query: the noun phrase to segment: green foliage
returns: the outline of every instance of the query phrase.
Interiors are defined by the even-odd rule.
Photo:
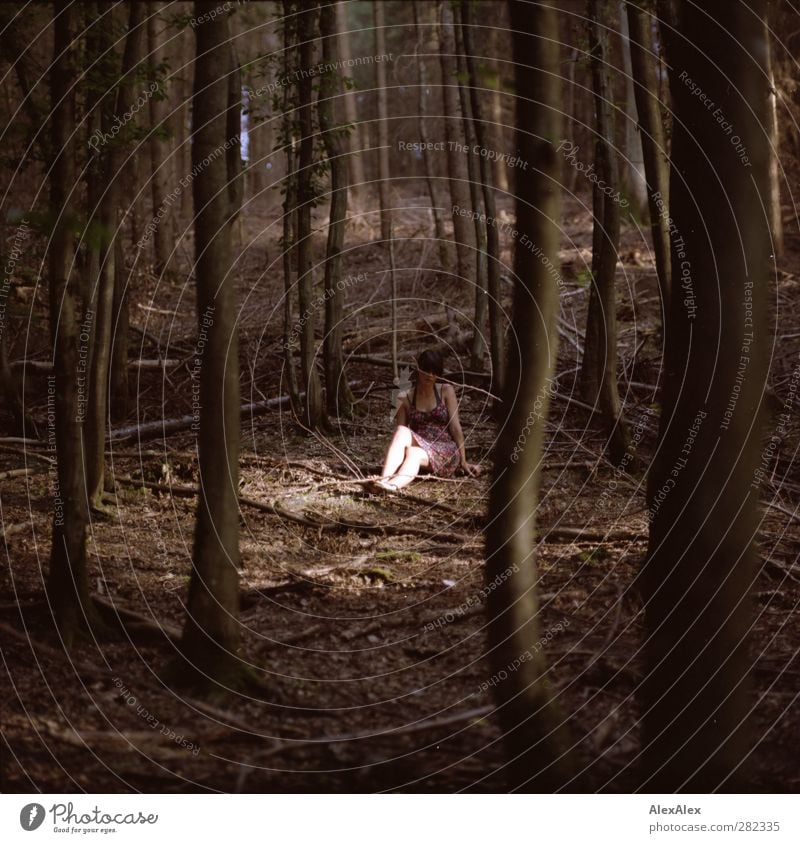
[[[591,566],[596,566],[609,559],[611,555],[602,544],[590,550],[584,550],[579,553],[578,556],[582,563]]]

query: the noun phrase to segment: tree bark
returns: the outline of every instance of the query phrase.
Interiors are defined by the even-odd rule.
[[[568,729],[549,686],[542,642],[546,637],[539,628],[535,550],[535,516],[538,500],[541,456],[551,379],[557,351],[558,288],[555,280],[541,260],[518,242],[515,251],[516,284],[514,298],[513,323],[520,342],[516,353],[510,355],[505,400],[510,414],[500,433],[490,495],[486,543],[488,596],[487,601],[490,668],[498,714],[511,759],[505,768],[511,790],[551,791],[566,786],[571,777]],[[531,164],[530,171],[518,178],[516,211],[518,232],[537,244],[552,263],[557,263],[560,213],[559,156],[555,149],[561,138],[561,98],[557,14],[550,2],[533,7],[523,1],[510,3],[517,99],[517,146],[520,155]]]
[[[239,623],[238,462],[240,429],[237,313],[231,266],[231,207],[228,192],[228,161],[218,151],[227,141],[229,96],[228,75],[233,71],[229,26],[226,15],[207,16],[216,6],[213,0],[195,2],[195,15],[207,19],[195,29],[197,44],[192,112],[193,122],[192,163],[199,171],[192,184],[195,214],[197,300],[199,332],[208,336],[203,351],[198,350],[200,368],[198,453],[200,493],[194,535],[193,562],[181,651],[191,683],[204,687],[237,685],[244,671],[239,656],[240,627]]]
[[[51,553],[47,589],[54,618],[66,648],[71,649],[79,632],[96,617],[90,597],[86,552],[86,528],[88,519],[81,452],[81,422],[78,416],[78,363],[77,280],[73,272],[73,228],[76,221],[68,198],[74,186],[76,169],[75,98],[77,79],[73,4],[66,2],[55,2],[53,57],[50,73],[52,164],[51,171],[50,198],[52,210],[57,216],[49,250],[50,293],[49,298],[54,374],[48,384],[48,407],[54,402],[55,430],[48,433],[56,441],[57,473],[52,489],[54,504]]]
[[[300,333],[301,357],[301,371],[306,391],[305,410],[305,425],[311,429],[326,425],[321,386],[316,367],[316,317],[314,300],[312,208],[316,198],[312,170],[314,163],[313,78],[309,73],[301,73],[298,83],[298,106],[300,141],[297,182],[297,264],[299,308],[304,317]],[[299,70],[315,66],[316,8],[309,6],[298,14],[297,27]]]
[[[670,45],[670,84],[674,113],[670,183],[673,281],[665,354],[665,374],[659,448],[648,479],[650,534],[648,553],[641,580],[645,612],[645,677],[638,691],[643,730],[642,788],[658,792],[744,791],[749,780],[745,762],[751,750],[749,672],[750,591],[756,575],[756,541],[761,427],[758,421],[767,373],[767,353],[775,340],[767,319],[769,254],[769,150],[767,139],[769,100],[765,30],[759,23],[766,11],[764,0],[736,4],[711,0],[701,6],[686,1],[679,10],[679,32],[692,33],[691,41],[676,37]],[[685,81],[697,86],[716,109],[710,109]],[[732,126],[729,132],[719,121],[719,112]]]
[[[608,431],[610,456],[615,463],[621,462],[628,450],[628,436],[622,420],[617,378],[617,347],[615,279],[620,226],[620,205],[613,194],[618,194],[619,182],[617,161],[613,148],[614,133],[611,112],[611,94],[608,84],[607,63],[608,59],[606,30],[600,25],[598,0],[588,0],[587,17],[589,22],[590,56],[596,121],[595,166],[597,177],[593,187],[593,210],[594,214],[592,268],[592,280],[581,374],[581,398],[587,404],[596,407]],[[602,182],[606,190],[599,188]]]
[[[669,313],[670,280],[671,276],[669,236],[669,173],[666,142],[658,92],[656,72],[656,58],[653,51],[652,32],[652,16],[643,2],[627,2],[631,64],[647,186],[650,225],[663,314]]]
[[[471,283],[473,278],[473,264],[474,234],[469,217],[458,212],[471,213],[469,188],[466,168],[464,138],[459,129],[462,124],[458,98],[458,88],[455,57],[455,44],[453,14],[449,2],[441,2],[440,7],[439,33],[440,37],[440,60],[441,66],[445,132],[447,147],[447,163],[453,225],[457,253],[458,281],[464,284]]]
[[[329,163],[331,176],[331,197],[324,280],[325,315],[324,363],[326,386],[327,411],[329,415],[351,417],[354,398],[349,387],[344,370],[342,344],[342,328],[344,291],[341,282],[342,253],[346,222],[348,197],[347,162],[345,156],[345,145],[334,117],[334,100],[341,96],[341,76],[335,68],[322,77],[317,105],[320,128]],[[339,35],[336,29],[336,15],[333,5],[321,5],[319,25],[322,45],[322,62],[337,67],[339,59]]]

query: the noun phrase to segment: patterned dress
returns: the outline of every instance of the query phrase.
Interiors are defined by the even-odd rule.
[[[414,433],[419,446],[423,448],[428,456],[430,473],[440,476],[451,476],[460,465],[460,452],[448,429],[449,413],[439,390],[434,387],[437,399],[436,407],[429,411],[420,411],[416,409],[416,389],[409,396],[409,427]]]

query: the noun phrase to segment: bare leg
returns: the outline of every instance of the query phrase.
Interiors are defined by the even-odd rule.
[[[428,456],[424,449],[417,446],[411,446],[406,449],[406,455],[404,461],[390,481],[392,487],[396,489],[401,489],[407,486],[418,474],[421,467],[427,467],[429,464]]]
[[[402,465],[406,457],[406,451],[413,443],[413,435],[411,430],[407,426],[399,425],[396,429],[388,450],[385,460],[381,476],[385,479],[393,476]]]

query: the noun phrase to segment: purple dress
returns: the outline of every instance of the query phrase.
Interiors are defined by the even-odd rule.
[[[409,427],[413,432],[418,443],[425,451],[428,457],[430,473],[440,476],[451,476],[460,465],[460,452],[448,429],[449,413],[438,389],[434,388],[437,399],[436,407],[429,411],[418,411],[415,406],[416,390],[409,396]]]

